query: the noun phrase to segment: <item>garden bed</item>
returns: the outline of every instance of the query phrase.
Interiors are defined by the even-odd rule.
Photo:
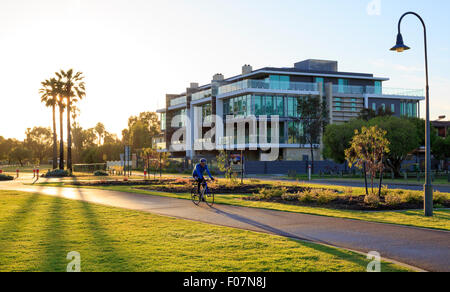
[[[423,209],[423,202],[422,193],[418,191],[396,190],[391,190],[383,188],[381,197],[376,196],[375,203],[372,198],[367,198],[359,192],[355,192],[353,188],[340,188],[340,190],[329,188],[289,185],[275,185],[268,183],[252,182],[242,185],[222,180],[209,185],[215,194],[220,194],[247,195],[242,200],[269,202],[291,205],[317,207],[346,210],[377,211]],[[135,187],[139,190],[155,191],[160,192],[180,194],[190,193],[193,185],[193,180],[180,178],[167,178],[158,180],[135,180],[131,181],[123,180],[111,180],[89,181],[72,182],[71,185],[82,186],[124,186]],[[450,208],[450,195],[437,192],[435,194],[435,204],[439,207]]]
[[[255,201],[260,201],[278,203],[290,205],[304,206],[315,207],[321,207],[325,208],[345,210],[366,211],[382,211],[405,210],[424,209],[424,202],[402,202],[398,204],[392,205],[387,205],[383,197],[380,198],[380,204],[377,206],[370,205],[365,202],[365,196],[339,196],[330,202],[321,204],[313,201],[309,202],[291,201],[284,200],[280,197],[274,197],[266,199],[261,199],[255,196],[251,196],[249,197],[243,198],[244,200]],[[450,208],[450,200],[446,201],[441,205],[446,208]]]

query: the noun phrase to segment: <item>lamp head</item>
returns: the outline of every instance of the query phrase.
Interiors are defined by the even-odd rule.
[[[402,52],[411,48],[407,46],[404,43],[403,38],[401,33],[400,32],[397,36],[397,41],[395,46],[390,49],[392,51]]]

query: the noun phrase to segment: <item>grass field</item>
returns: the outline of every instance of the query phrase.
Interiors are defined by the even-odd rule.
[[[308,214],[325,216],[360,220],[384,223],[445,230],[450,230],[450,209],[436,209],[434,217],[430,218],[423,215],[423,210],[391,211],[374,212],[364,211],[340,210],[317,207],[290,205],[272,202],[242,200],[249,195],[216,195],[216,203],[223,204],[266,209]],[[143,190],[141,186],[130,187],[130,186],[104,186],[100,187],[85,187],[92,188],[144,194],[185,199],[190,199],[190,194],[178,194]],[[328,185],[313,185],[303,184],[303,186],[330,188],[339,190],[343,190],[347,187],[332,186]],[[74,187],[69,184],[57,183],[40,183],[43,185],[61,187]],[[355,195],[364,194],[364,188],[352,188]],[[281,182],[280,185],[293,184],[286,182]],[[267,181],[258,181],[254,183],[267,183]]]
[[[68,252],[75,251],[81,253],[81,270],[86,271],[234,271],[365,271],[369,261],[363,255],[330,247],[287,239],[282,237],[159,216],[141,212],[102,206],[55,197],[11,191],[0,191],[0,271],[55,271],[64,272],[69,261],[65,260]],[[408,271],[407,269],[390,263],[382,263],[382,271]]]

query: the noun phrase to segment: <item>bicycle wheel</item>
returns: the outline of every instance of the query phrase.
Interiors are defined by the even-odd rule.
[[[212,207],[214,204],[214,200],[215,200],[214,196],[214,192],[213,194],[209,188],[207,188],[209,189],[205,191],[203,196],[204,196],[205,201],[209,207]]]
[[[192,202],[196,205],[199,205],[200,201],[200,197],[198,193],[197,192],[197,186],[194,186],[191,191],[191,198]]]

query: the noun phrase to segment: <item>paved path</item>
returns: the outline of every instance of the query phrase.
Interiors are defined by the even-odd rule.
[[[8,189],[29,192],[37,192],[42,194],[124,208],[214,224],[268,233],[311,241],[350,249],[366,253],[370,251],[378,251],[381,256],[430,271],[450,271],[450,232],[425,229],[344,219],[250,208],[222,205],[210,208],[205,205],[196,207],[191,201],[171,198],[92,189],[58,188],[39,186],[28,186],[16,183],[0,183],[0,189]]]

